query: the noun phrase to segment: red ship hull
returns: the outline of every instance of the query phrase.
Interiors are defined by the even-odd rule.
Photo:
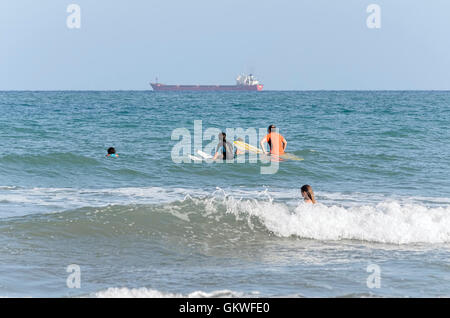
[[[157,83],[150,83],[154,91],[262,91],[263,87],[263,84],[253,85],[169,85]]]

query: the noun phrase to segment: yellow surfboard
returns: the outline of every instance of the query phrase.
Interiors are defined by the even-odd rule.
[[[263,154],[263,151],[260,149],[254,146],[248,144],[242,141],[234,141],[235,146],[241,150],[246,151],[253,153],[259,154]]]
[[[304,159],[295,155],[291,153],[285,153],[281,155],[278,156],[281,158],[287,160],[285,159],[290,160],[300,161],[304,160]]]
[[[242,141],[234,141],[234,143],[238,149],[252,153],[259,154],[263,154],[264,152],[260,149],[254,146],[248,144]],[[291,153],[285,153],[281,155],[273,155],[273,154],[270,156],[277,157],[278,157],[285,160],[292,160],[299,161],[304,160],[304,159],[295,155]]]

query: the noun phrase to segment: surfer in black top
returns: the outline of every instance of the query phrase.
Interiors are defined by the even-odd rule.
[[[227,141],[226,140],[226,133],[222,132],[223,133],[219,133],[219,142],[217,146],[215,156],[214,154],[213,160],[221,159],[225,160],[234,159],[235,155],[234,148],[232,144]]]

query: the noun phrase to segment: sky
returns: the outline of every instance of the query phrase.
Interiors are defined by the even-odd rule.
[[[234,84],[236,76],[241,73],[254,73],[267,90],[450,90],[450,0],[425,1],[421,0],[340,0],[156,0],[0,0],[0,90],[150,90],[149,83],[158,78],[159,82],[169,84]],[[381,10],[381,28],[368,28],[366,21],[369,15],[366,10],[370,4],[378,4]],[[78,4],[81,10],[81,28],[68,28],[66,20],[69,15],[66,8],[71,4]]]

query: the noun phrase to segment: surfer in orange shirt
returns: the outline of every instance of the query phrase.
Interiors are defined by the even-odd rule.
[[[265,137],[261,139],[260,144],[261,147],[264,153],[267,154],[267,152],[264,144],[267,142],[270,148],[270,154],[277,155],[281,155],[285,153],[286,145],[287,147],[287,142],[284,137],[280,134],[276,132],[275,133],[276,128],[273,124],[268,127],[268,133]]]

